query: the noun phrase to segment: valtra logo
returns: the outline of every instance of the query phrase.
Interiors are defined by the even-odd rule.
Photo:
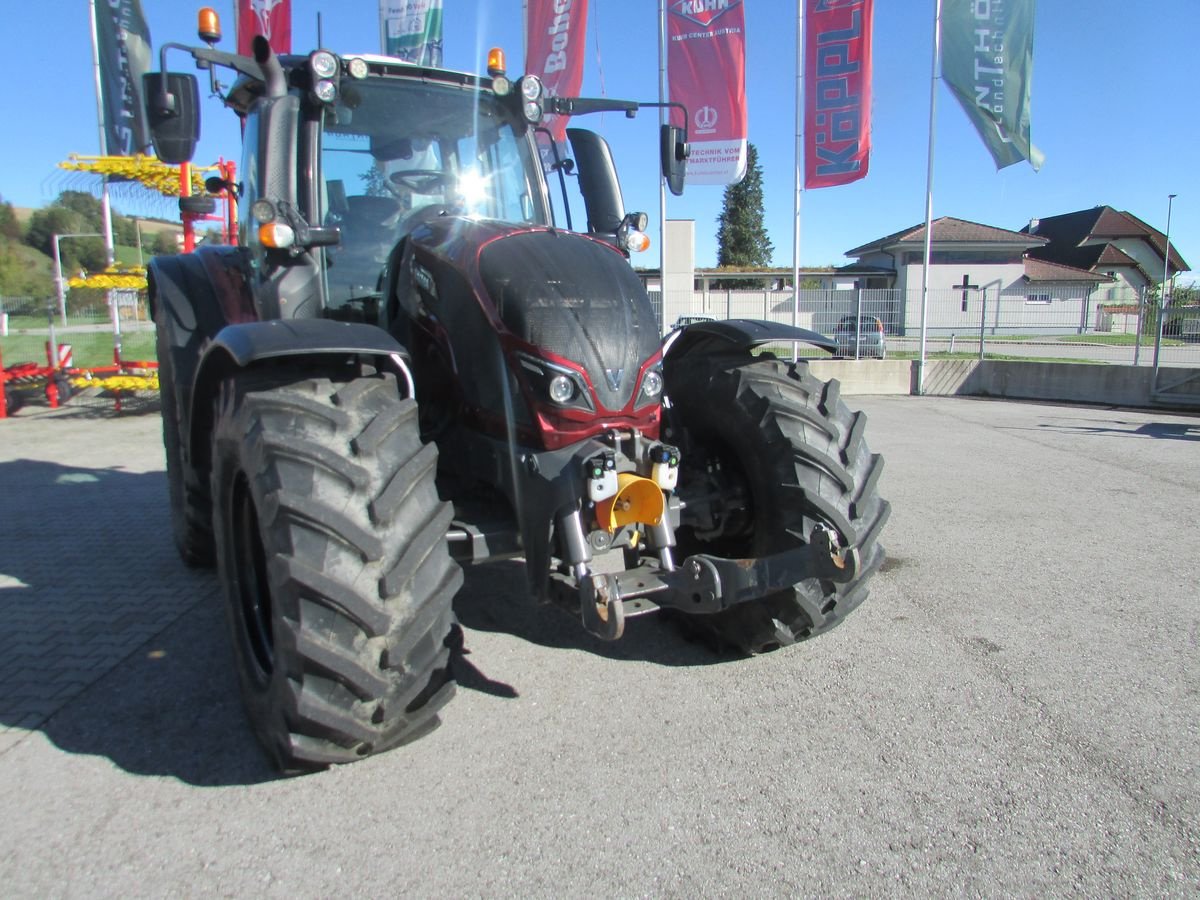
[[[741,0],[675,0],[670,7],[671,12],[706,28],[710,27],[719,16],[741,3]]]

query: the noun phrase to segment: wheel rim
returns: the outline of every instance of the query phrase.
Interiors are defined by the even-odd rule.
[[[252,657],[261,676],[265,679],[273,672],[274,655],[271,596],[267,574],[266,557],[258,524],[257,512],[245,474],[239,473],[234,487],[231,510],[233,546],[240,621]]]

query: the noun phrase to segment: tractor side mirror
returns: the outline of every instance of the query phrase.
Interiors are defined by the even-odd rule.
[[[687,141],[686,130],[677,126],[666,124],[661,127],[660,138],[660,152],[662,173],[672,194],[678,196],[683,193],[687,157],[691,151]]]
[[[568,128],[566,132],[578,165],[579,188],[584,200],[587,213],[589,233],[603,235],[615,235],[621,225],[625,212],[619,181],[609,145],[603,138],[594,132],[583,129]]]
[[[198,79],[190,73],[161,73],[148,73],[143,76],[143,92],[152,140],[157,157],[164,163],[175,165],[191,161],[200,132]]]

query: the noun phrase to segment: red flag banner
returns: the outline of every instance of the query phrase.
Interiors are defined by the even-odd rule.
[[[253,56],[252,42],[255,35],[262,35],[267,38],[275,54],[286,54],[291,52],[291,0],[235,0],[237,13],[237,52],[242,55]]]
[[[747,162],[747,130],[744,15],[743,0],[669,0],[667,20],[669,97],[671,101],[681,103],[688,109],[690,153],[686,170],[686,184],[730,184],[740,182],[745,175]],[[683,125],[682,115],[672,110],[672,122],[677,125]]]
[[[805,39],[805,94],[804,111],[805,189],[847,184],[867,175],[870,147],[871,75],[871,38],[873,18],[873,0],[806,0]]]
[[[536,75],[542,80],[546,96],[578,96],[582,85],[588,0],[529,0],[527,9],[526,74]],[[557,142],[563,142],[569,116],[546,116],[545,124]]]

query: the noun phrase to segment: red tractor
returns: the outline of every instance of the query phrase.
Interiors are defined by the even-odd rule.
[[[243,121],[242,182],[208,186],[236,194],[240,211],[239,243],[152,261],[148,282],[157,325],[164,435],[175,538],[185,562],[218,568],[244,699],[257,735],[281,769],[293,771],[352,761],[412,740],[433,728],[454,689],[450,659],[462,640],[451,606],[465,565],[523,558],[532,595],[571,609],[589,632],[619,639],[627,617],[668,609],[738,651],[758,654],[828,631],[861,603],[884,554],[877,540],[889,509],[876,490],[883,462],[866,449],[863,414],[848,411],[834,383],[754,348],[770,342],[807,341],[832,351],[837,345],[812,331],[748,320],[691,324],[663,339],[651,304],[624,251],[641,237],[645,214],[625,214],[608,145],[592,131],[569,130],[574,160],[551,167],[562,179],[574,168],[587,209],[588,231],[578,234],[555,225],[535,135],[546,112],[637,111],[637,102],[546,97],[536,77],[510,80],[497,60],[480,76],[324,51],[278,58],[260,37],[252,59],[205,47],[187,48],[201,68],[228,67],[239,75],[222,99]],[[168,72],[146,76],[147,105],[159,157],[174,164],[190,158],[199,128],[196,76]],[[661,168],[673,190],[681,191],[687,129],[662,126]]]

